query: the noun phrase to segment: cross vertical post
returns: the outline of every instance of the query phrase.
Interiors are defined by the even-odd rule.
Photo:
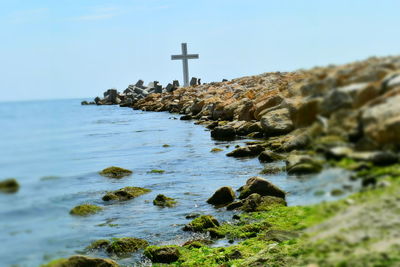
[[[181,46],[182,54],[180,55],[173,55],[171,56],[171,60],[182,60],[183,68],[183,75],[184,87],[188,87],[189,85],[189,74],[188,59],[198,59],[200,55],[196,54],[188,54],[187,51],[187,43],[182,43]]]

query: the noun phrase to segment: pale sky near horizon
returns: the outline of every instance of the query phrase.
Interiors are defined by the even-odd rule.
[[[345,63],[373,56],[400,55],[399,15],[400,0],[336,0],[332,1],[310,0],[191,0],[14,0],[10,1],[0,0],[0,59],[0,101],[43,99],[95,97],[107,89],[112,87],[122,90],[139,79],[143,79],[147,83],[156,79],[164,85],[168,82],[178,78],[182,84],[182,66],[180,61],[170,61],[170,55],[180,53],[180,42],[187,42],[189,53],[200,53],[200,60],[189,60],[190,76],[201,77],[203,82],[219,81],[225,78],[229,79],[272,71],[288,71],[316,66]]]

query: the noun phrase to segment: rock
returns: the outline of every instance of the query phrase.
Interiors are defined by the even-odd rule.
[[[86,216],[94,214],[99,212],[103,210],[104,209],[100,207],[95,205],[89,204],[84,204],[76,206],[72,209],[71,209],[70,213],[71,215],[82,216]]]
[[[217,205],[225,205],[231,203],[235,198],[235,194],[232,188],[227,186],[226,186],[218,189],[207,201],[208,204]]]
[[[0,181],[0,192],[3,193],[16,193],[19,189],[19,184],[16,179],[12,178],[8,178],[10,179],[7,179]]]
[[[111,242],[109,240],[101,239],[93,242],[88,246],[84,249],[89,251],[96,250],[104,250],[109,246]]]
[[[105,201],[117,200],[120,201],[126,201],[137,197],[147,193],[151,191],[152,190],[138,187],[132,187],[128,186],[115,191],[109,192],[105,195],[103,196],[102,200]]]
[[[259,154],[258,158],[260,162],[264,163],[268,163],[276,161],[283,160],[285,159],[285,156],[282,155],[269,150],[266,150]]]
[[[291,155],[287,158],[286,163],[286,167],[287,173],[291,175],[294,174],[306,174],[317,173],[321,171],[322,169],[322,164],[317,161],[306,155]]]
[[[109,259],[97,258],[87,256],[77,255],[78,256],[73,256],[67,259],[61,259],[55,260],[47,264],[41,266],[44,267],[118,267],[119,265],[114,261]]]
[[[87,101],[83,101],[82,100],[81,105],[88,105],[91,104]]]
[[[118,167],[112,166],[102,170],[99,174],[105,177],[119,179],[132,174],[132,171]]]
[[[337,146],[339,147],[334,147],[330,148],[325,151],[325,157],[328,159],[340,160],[340,159],[348,157],[353,153],[353,150],[351,148],[344,146]]]
[[[285,192],[278,187],[274,185],[268,181],[260,177],[255,177],[249,178],[244,186],[240,189],[240,192],[239,199],[244,199],[254,193],[257,193],[262,196],[272,196],[279,197],[284,199],[285,197]]]
[[[256,103],[255,106],[255,108],[254,115],[256,119],[260,120],[261,118],[260,114],[264,112],[264,111],[277,106],[282,103],[282,101],[285,99],[280,95],[273,95],[266,99]]]
[[[190,81],[190,86],[194,86],[198,84],[198,79],[194,77],[192,77]]]
[[[242,205],[243,207],[243,200],[239,201],[237,201],[233,202],[228,205],[227,205],[226,209],[228,210],[232,210],[240,208]]]
[[[263,146],[259,145],[248,145],[250,146],[240,147],[226,154],[229,157],[253,157],[257,156],[265,149]]]
[[[179,81],[178,80],[174,80],[173,83],[173,87],[175,88],[179,88],[180,86]]]
[[[260,174],[266,175],[270,175],[277,174],[283,171],[281,170],[283,169],[276,167],[265,167],[261,172],[260,170]]]
[[[180,119],[181,120],[192,120],[192,116],[190,115],[183,115],[185,116],[181,116]]]
[[[223,149],[219,148],[213,148],[213,150],[212,148],[210,152],[215,153],[223,151]]]
[[[149,245],[147,241],[142,239],[130,237],[124,237],[122,238],[117,238],[113,240],[112,241],[106,249],[105,249],[107,253],[111,255],[115,255],[119,257],[130,257],[130,254],[135,252],[139,250],[139,249],[143,249],[147,247]]]
[[[186,225],[185,226],[183,229],[185,231],[201,232],[205,232],[209,229],[212,228],[217,227],[220,225],[219,223],[213,216],[209,215],[203,215],[199,217],[194,219],[193,221]]]
[[[350,95],[349,94],[342,91],[337,90],[333,90],[325,96],[323,101],[320,106],[320,114],[323,116],[328,117],[334,112],[338,110],[348,108],[352,108],[352,99]]]
[[[136,87],[144,89],[144,81],[142,80],[138,80],[135,85]]]
[[[320,106],[323,100],[323,99],[319,97],[315,97],[313,98],[309,98],[304,101],[300,106],[297,111],[294,115],[293,122],[295,127],[298,128],[305,127],[309,126],[317,120],[317,117],[319,113]]]
[[[386,166],[394,164],[399,162],[399,156],[396,154],[392,152],[388,151],[378,151],[373,154],[371,158],[371,162],[375,165],[382,166]]]
[[[144,251],[144,255],[150,259],[153,263],[163,263],[167,264],[172,263],[178,260],[180,256],[180,254],[179,249],[175,246],[165,246],[161,247],[151,246]]]
[[[162,86],[160,85],[156,85],[155,88],[154,93],[159,93],[160,95],[163,91]]]
[[[394,88],[399,87],[400,85],[400,72],[398,71],[397,71],[387,74],[387,76],[383,79],[382,83],[382,87],[380,93],[382,94],[386,93]]]
[[[263,211],[269,210],[273,207],[280,206],[286,206],[286,202],[283,198],[279,197],[269,196],[262,196],[256,193],[253,193],[243,200],[242,201],[242,205],[238,208],[241,210],[246,212]]]
[[[177,201],[176,201],[172,198],[166,197],[165,195],[159,194],[153,201],[153,205],[155,205],[161,207],[174,207],[176,205]]]
[[[191,213],[187,215],[184,217],[187,219],[194,219],[201,216],[201,214],[197,213]]]
[[[230,126],[217,126],[219,127],[215,127],[211,132],[211,137],[218,140],[229,140],[233,139],[236,135],[236,132],[234,128]]]
[[[282,135],[286,134],[290,132],[294,129],[294,126],[292,121],[290,117],[290,113],[288,109],[286,108],[282,108],[280,109],[274,110],[264,115],[261,119],[261,125],[264,131],[267,136],[273,136]]]
[[[258,132],[262,132],[263,130],[260,122],[246,122],[246,123],[236,129],[236,131],[237,135],[241,136],[245,136],[252,133]]]
[[[363,131],[364,135],[372,140],[381,146],[397,144],[400,143],[400,95],[396,95],[388,98],[384,98],[381,103],[375,105],[370,107],[366,107],[362,114],[361,119],[361,124],[363,127]]]

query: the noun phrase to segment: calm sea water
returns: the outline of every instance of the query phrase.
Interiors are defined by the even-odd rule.
[[[250,177],[258,174],[264,167],[255,159],[235,159],[224,156],[238,144],[242,144],[247,140],[238,140],[230,142],[213,141],[205,128],[186,121],[175,120],[173,114],[135,111],[117,106],[80,106],[80,99],[70,100],[0,103],[0,179],[16,177],[22,186],[17,194],[0,194],[0,266],[37,266],[50,260],[80,253],[92,240],[126,236],[144,238],[152,244],[180,244],[193,237],[181,230],[182,226],[190,221],[184,218],[188,213],[214,214],[220,221],[229,221],[233,213],[211,207],[205,201],[219,187],[227,185],[237,189]],[[290,193],[287,198],[289,205],[307,204],[332,199],[328,193],[316,196],[316,188],[322,188],[327,192],[348,178],[348,174],[338,170],[328,170],[319,175],[305,178],[287,177],[285,173],[265,177]],[[152,189],[151,193],[123,203],[108,205],[100,199],[107,190],[115,190],[126,186],[137,186]],[[135,172],[132,176],[118,180],[111,180],[98,175],[98,171],[112,165],[128,168]],[[70,208],[83,203],[92,203],[105,207],[101,213],[82,218],[69,215]],[[174,208],[158,208],[151,204],[157,194],[164,194],[177,200],[179,204]],[[133,265],[140,260],[140,252],[131,258],[120,260],[122,264]],[[151,169],[164,169],[165,174],[148,174]],[[223,148],[223,153],[209,153],[213,147]],[[95,256],[106,256],[99,254],[91,254]],[[280,167],[284,163],[275,163]],[[171,145],[165,149],[164,144]]]

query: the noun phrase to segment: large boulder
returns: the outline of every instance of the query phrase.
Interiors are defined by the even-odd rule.
[[[382,146],[387,145],[400,144],[400,95],[396,95],[382,100],[381,103],[371,107],[367,107],[363,112],[361,117],[361,121],[363,128],[363,133],[369,138],[378,144]]]
[[[268,150],[264,150],[258,157],[259,161],[264,163],[268,163],[276,161],[283,160],[285,159],[285,156],[282,155],[275,152]]]
[[[97,258],[86,256],[81,255],[77,255],[71,257],[67,259],[61,259],[55,260],[47,264],[43,265],[43,267],[84,267],[82,266],[89,267],[118,267],[119,265],[114,261],[109,259]]]
[[[153,263],[163,263],[168,264],[176,261],[179,259],[180,255],[179,249],[175,246],[165,246],[161,247],[151,246],[144,251],[144,255],[150,259]]]
[[[345,92],[335,89],[336,90],[331,90],[325,97],[323,101],[320,106],[320,114],[323,116],[328,117],[334,112],[341,109],[350,108],[352,107],[353,103],[351,96],[346,92]]]
[[[248,145],[250,146],[240,147],[228,153],[227,152],[227,156],[232,157],[255,157],[259,155],[265,149],[263,146],[259,145]]]
[[[278,95],[273,95],[255,104],[254,110],[254,115],[257,120],[261,119],[260,114],[262,114],[264,110],[266,110],[279,105],[284,99],[281,95],[277,94]]]
[[[265,179],[256,176],[248,179],[245,185],[240,188],[240,192],[239,199],[243,199],[247,198],[250,194],[256,193],[262,196],[273,196],[281,198],[285,198],[285,192],[281,189]]]
[[[286,161],[286,169],[288,174],[306,174],[317,173],[321,171],[323,166],[320,162],[307,155],[295,155],[295,154],[289,156]]]
[[[232,188],[227,186],[226,186],[218,189],[207,201],[207,203],[218,206],[219,205],[225,205],[231,203],[235,198],[235,194]]]
[[[263,129],[267,136],[274,136],[286,134],[290,132],[295,128],[291,119],[289,110],[286,108],[282,108],[275,110],[271,111],[263,116],[261,119],[261,125]]]
[[[299,106],[298,111],[294,113],[293,118],[293,122],[296,128],[305,127],[310,125],[316,121],[321,103],[324,100],[320,97],[316,97],[312,98],[308,98]]]
[[[232,139],[236,136],[236,132],[234,128],[231,126],[217,126],[219,127],[215,127],[211,132],[211,137],[218,140],[228,140]]]

